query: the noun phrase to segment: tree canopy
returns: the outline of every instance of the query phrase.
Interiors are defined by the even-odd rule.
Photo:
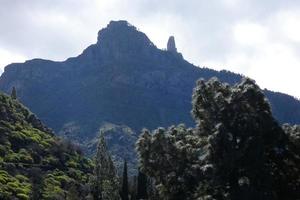
[[[159,128],[152,132],[144,130],[137,143],[137,148],[139,156],[141,170],[154,179],[161,198],[166,199],[268,199],[300,199],[300,180],[299,127],[293,127],[286,125],[282,128],[273,117],[269,104],[262,92],[252,79],[244,78],[241,83],[231,86],[214,78],[207,81],[199,80],[193,92],[192,99],[193,108],[192,113],[196,123],[196,128],[187,128],[183,125],[173,126],[167,129]]]

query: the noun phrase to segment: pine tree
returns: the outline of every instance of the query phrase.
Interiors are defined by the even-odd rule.
[[[159,199],[159,196],[158,191],[155,186],[155,182],[153,178],[148,177],[147,180],[147,192],[148,200],[155,200]]]
[[[128,180],[127,167],[127,162],[125,159],[124,161],[123,177],[122,182],[122,200],[129,200],[128,184]]]
[[[137,190],[137,195],[136,199],[138,200],[142,199],[146,199],[148,198],[147,191],[147,176],[143,173],[140,171],[138,171],[138,175]]]
[[[15,87],[13,87],[11,93],[11,98],[13,99],[17,99],[17,92]]]
[[[116,174],[115,168],[113,162],[107,149],[103,133],[101,133],[100,136],[97,148],[97,150],[95,162],[95,169],[94,173],[95,175],[95,179],[93,185],[93,194],[94,200],[118,200],[120,199],[118,186],[118,180]]]
[[[137,190],[137,176],[133,176],[131,180],[130,189],[130,200],[136,200]]]
[[[233,86],[222,83],[215,78],[208,81],[199,80],[193,94],[193,115],[197,126],[193,129],[186,129],[183,125],[173,126],[167,129],[159,128],[150,133],[148,130],[144,130],[137,143],[137,148],[141,170],[154,179],[161,199],[202,199],[235,200],[241,199],[246,200],[256,199],[260,200],[293,199],[299,199],[300,181],[300,150],[299,143],[300,128],[288,126],[281,127],[273,117],[270,106],[263,93],[253,80],[245,78],[242,82]]]

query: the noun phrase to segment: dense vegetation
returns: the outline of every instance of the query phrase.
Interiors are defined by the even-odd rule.
[[[244,79],[241,83],[234,86],[223,84],[216,79],[212,79],[207,82],[200,80],[194,90],[193,97],[193,108],[192,112],[197,125],[192,129],[188,129],[184,125],[174,126],[167,129],[159,128],[151,133],[147,130],[144,130],[138,141],[137,146],[141,168],[146,174],[154,179],[161,199],[174,199],[241,200],[251,200],[255,199],[262,200],[291,200],[300,199],[300,127],[287,125],[281,127],[273,117],[269,104],[262,92],[252,80]]]
[[[146,176],[139,173],[137,182],[132,181],[136,178],[128,177],[126,160],[124,164],[123,177],[119,177],[111,156],[108,150],[104,136],[107,135],[113,136],[114,132],[107,132],[112,127],[117,128],[109,124],[109,128],[100,130],[101,134],[97,142],[97,148],[95,159],[91,160],[83,156],[80,148],[70,142],[64,140],[55,136],[52,131],[42,124],[40,120],[17,100],[17,92],[14,88],[10,97],[0,93],[0,199],[7,200],[15,199],[52,200],[58,200],[62,199],[71,200],[120,200],[121,198],[125,200],[136,200],[145,197],[147,188],[150,188]],[[111,144],[109,138],[107,143]]]
[[[91,172],[92,174],[93,166],[91,160],[84,158],[80,149],[69,142],[60,139],[54,136],[52,132],[47,128],[26,108],[19,103],[16,99],[16,95],[14,90],[11,98],[0,93],[0,199],[49,199],[85,199],[89,192],[87,185]]]

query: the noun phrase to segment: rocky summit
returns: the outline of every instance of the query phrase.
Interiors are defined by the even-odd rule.
[[[85,146],[94,146],[90,143],[98,134],[100,129],[107,129],[107,124],[125,128],[111,128],[119,135],[129,135],[123,131],[128,129],[133,138],[137,137],[130,132],[139,133],[143,127],[151,129],[161,126],[167,126],[184,122],[188,126],[193,126],[193,121],[191,115],[191,94],[196,81],[201,78],[208,79],[215,76],[221,81],[231,84],[239,82],[243,76],[227,71],[216,71],[211,69],[198,67],[185,60],[177,51],[174,36],[169,39],[167,50],[158,49],[145,34],[126,21],[111,21],[106,28],[99,31],[97,43],[89,46],[79,56],[70,58],[62,62],[56,62],[48,60],[38,59],[29,60],[24,63],[16,63],[8,65],[0,78],[0,90],[9,94],[14,86],[15,87],[20,101],[38,115],[40,119],[56,132],[72,139]],[[300,123],[300,101],[288,95],[265,90],[264,92],[270,101],[273,113],[280,123]],[[129,142],[128,148],[121,148],[123,158],[132,155],[133,142]]]

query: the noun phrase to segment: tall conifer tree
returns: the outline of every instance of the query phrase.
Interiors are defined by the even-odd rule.
[[[12,88],[11,97],[13,99],[17,99],[17,92],[15,87]]]
[[[118,186],[118,180],[116,174],[115,168],[113,162],[107,149],[103,133],[101,133],[97,149],[97,152],[95,162],[95,171],[94,190],[93,195],[95,200],[119,200],[120,198]]]
[[[137,200],[143,199],[147,199],[148,198],[147,191],[147,178],[145,174],[140,171],[138,173],[137,193]]]
[[[122,183],[122,200],[129,200],[128,184],[128,180],[127,167],[127,162],[128,161],[124,160],[123,178]]]

